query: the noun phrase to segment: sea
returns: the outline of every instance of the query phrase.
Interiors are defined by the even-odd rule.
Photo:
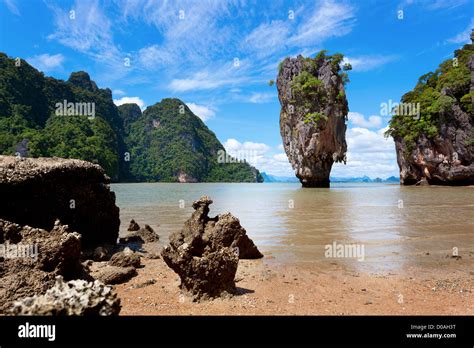
[[[167,245],[169,235],[180,229],[193,212],[192,202],[203,195],[209,195],[214,202],[210,207],[210,217],[229,211],[239,219],[241,224],[269,262],[286,264],[297,263],[316,263],[322,270],[335,261],[356,270],[372,271],[383,270],[387,271],[415,267],[437,267],[438,261],[459,256],[474,255],[474,187],[451,187],[439,186],[419,187],[382,183],[335,183],[329,188],[302,188],[299,183],[128,183],[111,185],[111,189],[115,192],[121,220],[121,235],[125,234],[130,220],[135,219],[140,225],[149,224],[160,236],[160,244]]]

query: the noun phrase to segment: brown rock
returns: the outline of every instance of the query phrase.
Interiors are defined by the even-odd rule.
[[[55,220],[59,218],[61,222],[68,225],[71,229],[82,235],[82,245],[88,247],[95,247],[108,243],[113,244],[117,241],[120,222],[119,217],[119,209],[115,204],[115,194],[108,189],[110,180],[100,166],[87,162],[78,160],[55,158],[19,158],[11,156],[0,156],[0,218],[20,224],[38,227],[49,231],[53,228]]]
[[[127,230],[130,231],[137,231],[141,228],[140,227],[135,221],[135,220],[132,219],[129,224],[129,226]]]
[[[123,283],[127,281],[133,277],[137,275],[136,269],[133,267],[124,267],[110,266],[106,266],[101,268],[95,272],[91,274],[93,278],[102,282],[105,284],[118,284]]]
[[[119,242],[123,244],[134,243],[139,243],[137,244],[144,243],[157,242],[159,239],[159,235],[155,233],[155,232],[150,226],[146,224],[143,228],[138,225],[134,220],[131,220],[129,226],[128,231],[133,231],[124,237],[119,238]]]
[[[191,293],[195,299],[211,298],[227,294],[232,294],[235,290],[235,284],[234,279],[238,264],[239,257],[257,258],[262,256],[251,240],[246,235],[246,231],[240,225],[239,220],[228,213],[212,218],[208,217],[209,205],[213,202],[207,195],[193,203],[194,213],[185,223],[181,231],[173,233],[170,237],[170,245],[165,247],[162,252],[162,256],[167,265],[175,271],[181,278],[181,288]]]
[[[0,313],[4,313],[11,305],[14,300],[38,294],[44,294],[48,288],[54,285],[56,276],[60,275],[67,279],[91,279],[86,272],[80,261],[81,251],[81,236],[77,233],[70,231],[67,225],[55,224],[51,231],[19,225],[0,219],[0,242],[11,250],[0,259]],[[16,254],[10,252],[16,250],[21,251]]]
[[[132,267],[136,268],[140,267],[140,256],[134,253],[127,253],[123,251],[122,251],[113,255],[108,263],[110,266],[125,267]]]
[[[238,253],[240,259],[255,259],[263,257],[251,239],[247,236],[246,231],[240,224],[239,220],[230,213],[221,214],[213,218],[208,218],[209,206],[213,202],[207,195],[192,203],[195,210],[190,219],[186,221],[181,231],[174,233],[170,236],[170,245],[176,249],[185,242],[189,245],[193,254],[201,254],[207,246],[211,252],[223,247],[229,247],[235,249]]]

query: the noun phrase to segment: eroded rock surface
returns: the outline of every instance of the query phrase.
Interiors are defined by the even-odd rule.
[[[11,305],[14,300],[39,294],[44,294],[48,288],[54,285],[56,276],[60,275],[67,279],[91,279],[88,275],[80,261],[81,253],[81,235],[70,230],[67,225],[61,225],[57,220],[51,231],[19,225],[5,220],[0,220],[0,243],[3,249],[3,255],[0,255],[0,313],[4,313]]]
[[[219,215],[213,219],[208,217],[209,205],[213,202],[207,195],[192,203],[195,213],[185,223],[181,231],[173,233],[170,237],[170,245],[165,247],[162,252],[163,259],[169,267],[173,269],[181,278],[181,288],[191,293],[195,299],[212,298],[236,292],[234,280],[238,265],[239,257],[256,258],[263,256],[246,234],[245,230],[240,225],[239,220],[228,213]]]
[[[193,203],[194,211],[190,219],[186,221],[181,231],[173,233],[170,237],[170,245],[176,249],[184,243],[190,245],[194,254],[202,254],[207,246],[211,252],[223,247],[238,248],[237,251],[240,259],[257,259],[263,256],[252,241],[247,235],[246,231],[240,224],[239,219],[229,213],[221,214],[213,218],[209,218],[209,205],[213,202],[208,196],[204,196]]]
[[[280,131],[285,151],[296,175],[304,187],[329,187],[329,178],[331,169],[334,162],[345,162],[347,146],[345,140],[346,124],[348,109],[343,80],[339,71],[339,63],[322,54],[313,59],[304,57],[300,55],[295,58],[286,58],[282,63],[277,79],[278,96],[281,105],[280,120]]]
[[[57,219],[82,235],[82,245],[86,247],[99,246],[108,243],[115,244],[118,237],[119,225],[119,209],[115,204],[115,194],[109,190],[109,180],[104,171],[100,166],[84,161],[78,160],[54,158],[19,158],[11,156],[0,156],[0,218],[23,225],[28,225],[50,230]]]

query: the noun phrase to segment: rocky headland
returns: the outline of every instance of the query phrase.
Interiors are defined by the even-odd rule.
[[[400,170],[400,183],[404,185],[420,185],[424,184],[443,185],[474,185],[474,115],[473,111],[474,99],[474,44],[466,44],[463,48],[455,51],[454,58],[444,61],[435,72],[427,73],[420,78],[415,88],[403,96],[400,105],[395,111],[386,134],[394,138],[397,155],[397,160]],[[408,112],[414,107],[419,107],[421,113],[417,114]],[[470,38],[474,40],[474,31]]]

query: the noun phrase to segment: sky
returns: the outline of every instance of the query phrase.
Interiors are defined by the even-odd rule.
[[[390,117],[382,112],[382,105],[400,101],[401,96],[413,88],[421,75],[434,70],[442,61],[453,57],[453,51],[469,41],[470,32],[474,25],[474,0],[331,1],[327,0],[296,1],[268,0],[249,1],[241,0],[192,1],[140,0],[78,0],[74,1],[32,0],[0,0],[0,51],[12,57],[21,57],[49,76],[66,80],[73,71],[87,71],[100,88],[111,88],[116,105],[134,101],[143,109],[169,97],[180,98],[201,118],[230,152],[244,156],[261,171],[278,176],[294,176],[293,171],[283,150],[279,128],[280,106],[275,85],[269,87],[269,80],[276,79],[278,63],[287,56],[313,56],[322,49],[343,54],[353,67],[346,90],[350,110],[346,138],[348,146],[347,164],[334,164],[331,175],[338,177],[368,176],[385,178],[399,174],[393,140],[383,137]]]

